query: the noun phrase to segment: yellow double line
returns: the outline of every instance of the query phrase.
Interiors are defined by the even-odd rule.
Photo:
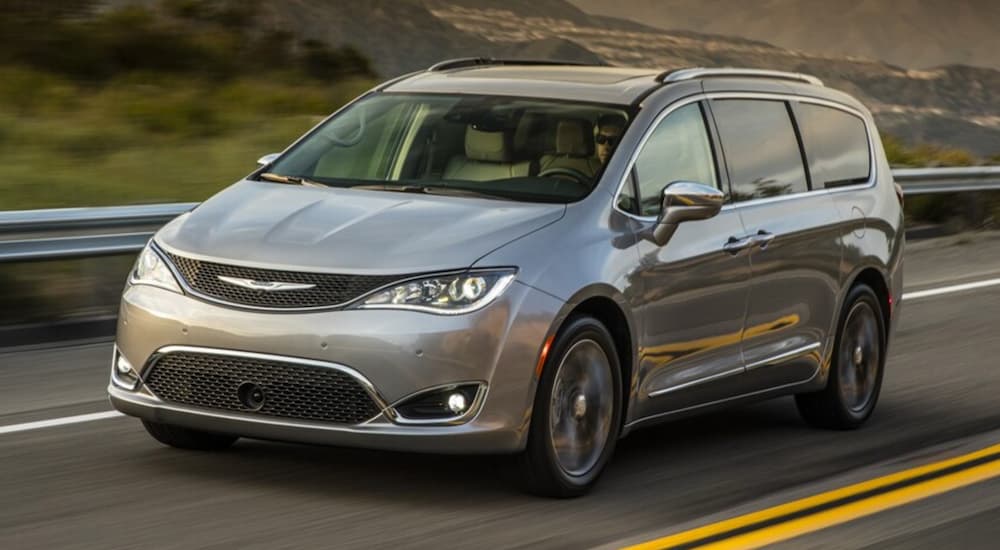
[[[717,549],[755,548],[785,540],[979,482],[1000,476],[1000,445],[994,445],[969,454],[899,472],[752,513],[628,547],[626,550],[678,549],[684,548]]]

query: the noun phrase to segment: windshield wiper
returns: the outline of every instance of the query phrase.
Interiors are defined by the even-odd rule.
[[[327,187],[329,186],[321,182],[298,176],[289,176],[266,172],[260,174],[259,178],[263,180],[280,183],[311,186],[318,187]]]
[[[411,193],[450,196],[461,196],[505,200],[510,201],[515,199],[502,195],[472,190],[440,186],[412,185],[400,185],[378,184],[376,185],[363,185],[351,186],[354,189],[380,190]]]

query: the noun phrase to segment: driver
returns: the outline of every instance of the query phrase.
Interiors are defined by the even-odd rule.
[[[615,114],[602,115],[598,120],[595,130],[595,136],[596,152],[598,159],[602,165],[606,165],[614,150],[618,144],[626,126],[626,121],[623,116]]]

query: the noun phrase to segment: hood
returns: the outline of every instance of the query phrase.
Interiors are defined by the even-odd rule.
[[[413,273],[466,268],[491,251],[563,217],[565,205],[521,203],[485,199],[412,194],[397,192],[297,186],[244,180],[225,190],[161,229],[155,240],[169,251],[205,260],[287,270],[334,271],[348,273]]]

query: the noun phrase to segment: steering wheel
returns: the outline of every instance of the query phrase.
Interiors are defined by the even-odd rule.
[[[536,175],[539,177],[554,177],[571,180],[581,186],[585,187],[589,190],[591,186],[591,177],[576,169],[567,167],[551,167],[541,171]]]

